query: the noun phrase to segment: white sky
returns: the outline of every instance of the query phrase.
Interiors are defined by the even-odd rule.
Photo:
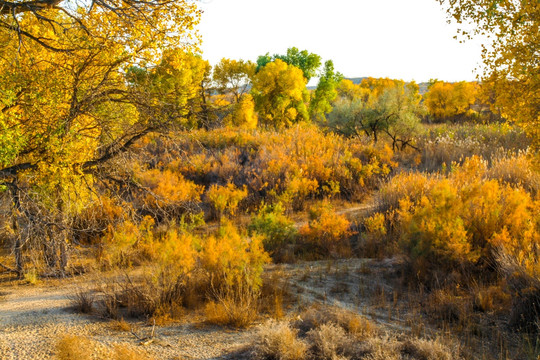
[[[448,81],[475,80],[474,69],[480,65],[481,43],[470,41],[461,43],[453,38],[456,33],[456,26],[447,24],[445,11],[436,0],[202,0],[200,6],[204,11],[199,28],[202,39],[203,57],[215,65],[222,57],[255,61],[259,55],[279,53],[284,54],[287,48],[295,46],[301,50],[305,49],[321,56],[324,61],[330,59],[334,61],[335,68],[347,77],[387,77],[420,82],[435,78]]]

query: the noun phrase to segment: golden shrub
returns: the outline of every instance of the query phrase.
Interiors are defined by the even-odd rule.
[[[239,232],[237,228],[230,222],[224,220],[217,234],[210,236],[203,241],[200,255],[201,265],[210,275],[218,287],[221,284],[228,287],[233,287],[247,284],[250,288],[259,289],[262,283],[261,276],[263,269],[263,265],[270,261],[269,255],[265,252],[262,243],[262,237],[258,236],[249,237]]]
[[[310,220],[307,224],[300,228],[300,234],[307,243],[316,247],[322,253],[334,256],[349,256],[351,251],[348,239],[352,233],[349,229],[350,223],[345,216],[341,215],[335,213],[329,203],[322,202],[310,208]]]
[[[233,183],[229,183],[225,186],[213,185],[206,191],[206,196],[216,213],[217,217],[220,218],[224,215],[234,215],[240,202],[247,197],[248,193],[245,185],[242,189],[238,189]]]

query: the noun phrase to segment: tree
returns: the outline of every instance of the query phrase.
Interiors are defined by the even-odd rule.
[[[129,69],[128,76],[132,90],[145,100],[138,104],[151,108],[151,116],[161,118],[163,122],[173,123],[186,127],[194,127],[201,123],[207,124],[212,121],[212,117],[208,102],[211,65],[199,55],[178,48],[165,50],[158,65],[145,68],[133,67]]]
[[[442,6],[446,6],[448,15],[461,26],[459,33],[467,38],[477,35],[488,35],[491,40],[491,44],[484,46],[482,54],[485,66],[482,78],[484,82],[490,83],[495,91],[495,107],[500,108],[503,116],[522,125],[526,132],[530,134],[536,147],[540,147],[540,66],[539,62],[540,44],[540,3],[536,0],[512,0],[508,1],[492,0],[439,0]]]
[[[364,102],[368,101],[370,94],[370,90],[366,88],[360,86],[360,84],[354,84],[350,79],[344,79],[339,82],[336,89],[338,93],[338,98],[345,99],[349,101],[354,101],[356,98]]]
[[[454,120],[462,118],[471,112],[471,106],[476,102],[477,96],[477,88],[476,84],[464,81],[456,83],[450,83],[439,81],[434,81],[429,87],[424,97],[426,106],[430,114],[434,119],[439,121],[450,120]]]
[[[296,47],[288,48],[286,55],[275,54],[271,57],[268,53],[262,56],[259,56],[257,60],[257,66],[256,71],[258,72],[268,64],[278,59],[290,65],[292,65],[302,70],[302,71],[307,83],[310,79],[316,75],[321,63],[321,57],[315,53],[310,53],[306,50],[299,51]]]
[[[329,126],[335,130],[348,136],[353,136],[363,134],[372,138],[376,143],[382,133],[386,135],[392,140],[393,149],[404,149],[409,146],[414,148],[413,140],[420,128],[420,122],[419,115],[423,112],[420,103],[421,98],[418,91],[418,86],[413,82],[405,85],[402,81],[399,86],[386,88],[378,97],[371,97],[367,102],[357,98],[351,101],[346,98],[340,100],[329,115]],[[400,80],[395,82],[399,84]]]
[[[335,73],[333,62],[330,60],[325,62],[324,69],[321,74],[319,82],[310,103],[309,111],[311,116],[318,116],[323,117],[332,110],[331,102],[336,98],[338,94],[336,88],[343,77],[340,73]]]
[[[76,215],[93,197],[96,180],[107,178],[107,162],[127,150],[139,139],[149,133],[173,124],[177,119],[154,115],[155,98],[149,99],[135,87],[126,86],[125,69],[136,64],[157,63],[160,48],[175,47],[194,48],[186,43],[193,40],[195,35],[191,30],[198,21],[199,12],[194,4],[184,1],[168,1],[122,2],[99,0],[77,4],[50,0],[36,1],[0,2],[0,128],[8,130],[0,133],[0,144],[5,144],[16,138],[14,143],[0,152],[0,185],[9,192],[12,209],[9,225],[13,234],[12,242],[16,273],[21,274],[24,268],[22,252],[31,245],[42,251],[45,263],[52,269],[64,271],[67,264],[70,244],[73,239],[71,223]]]
[[[304,98],[306,82],[301,70],[278,59],[264,66],[254,77],[252,93],[260,119],[264,124],[279,127],[288,126],[296,122],[308,119],[307,109],[304,103]]]
[[[251,82],[251,79],[255,73],[255,64],[250,61],[238,60],[234,60],[223,58],[214,68],[213,75],[213,79],[216,84],[221,94],[232,93],[236,102],[240,102],[240,99],[247,91]]]

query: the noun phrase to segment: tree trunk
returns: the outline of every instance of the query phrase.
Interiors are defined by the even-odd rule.
[[[13,247],[13,252],[15,260],[15,270],[19,277],[23,274],[24,262],[22,251],[23,245],[21,230],[21,211],[20,197],[19,190],[15,180],[11,187],[12,203],[12,227],[15,234],[15,239]]]

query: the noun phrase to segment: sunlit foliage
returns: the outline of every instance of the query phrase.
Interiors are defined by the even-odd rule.
[[[300,69],[294,66],[277,59],[263,67],[254,77],[252,93],[255,101],[256,109],[259,114],[261,123],[278,128],[285,127],[302,120],[307,120],[308,116],[306,106],[304,102],[306,99],[305,87],[307,82]]]
[[[389,221],[394,221],[394,229],[402,247],[411,258],[419,275],[429,277],[434,269],[448,269],[456,265],[468,267],[475,266],[482,267],[497,261],[500,251],[513,258],[530,276],[538,278],[540,250],[537,245],[540,235],[540,224],[538,220],[539,203],[534,194],[529,193],[518,183],[506,183],[496,178],[488,171],[486,162],[477,156],[468,159],[460,166],[455,166],[446,177],[431,176],[418,174],[398,176],[382,189],[382,197],[390,210],[386,212]]]
[[[471,107],[477,99],[478,86],[474,83],[464,81],[456,83],[451,83],[440,81],[436,81],[430,85],[428,91],[424,96],[424,102],[429,113],[435,121],[453,120],[457,120],[466,116],[470,116],[474,113]]]
[[[538,54],[540,50],[540,34],[539,30],[540,16],[540,4],[535,0],[516,1],[470,0],[451,1],[439,0],[441,4],[447,8],[448,15],[461,26],[459,32],[465,39],[477,35],[488,35],[490,43],[484,46],[482,54],[484,65],[483,81],[493,86],[495,107],[501,109],[503,116],[522,125],[538,147],[540,124],[540,67],[538,63]]]

